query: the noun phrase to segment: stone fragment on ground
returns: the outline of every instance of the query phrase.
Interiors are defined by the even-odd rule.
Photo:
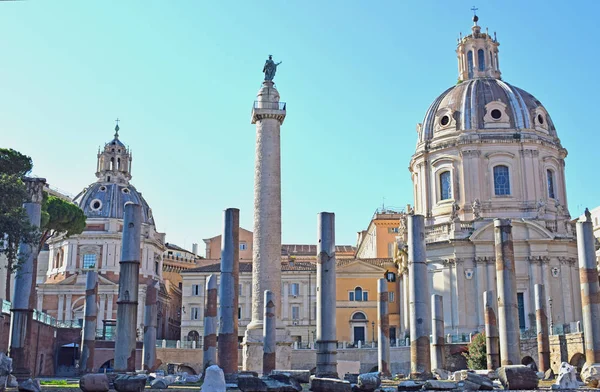
[[[558,376],[553,386],[553,389],[573,389],[579,387],[579,383],[577,379],[577,372],[575,367],[566,362],[562,362],[560,367]]]
[[[423,381],[405,380],[407,381],[401,381],[398,386],[398,391],[414,391],[422,389],[423,386],[425,382]]]
[[[4,353],[0,352],[0,376],[8,376],[12,371],[12,359],[5,355]]]
[[[426,381],[423,387],[424,390],[452,390],[457,388],[457,383],[453,381],[441,380],[429,380],[427,381]]]
[[[432,370],[432,373],[437,380],[449,380],[450,374],[451,373],[443,369],[442,369],[437,368]]]
[[[346,373],[343,379],[351,383],[352,384],[357,384],[359,375],[358,373]]]
[[[555,374],[552,368],[550,368],[544,373],[544,377],[543,380],[548,381],[548,380],[552,380],[555,378]]]
[[[18,390],[24,392],[40,392],[41,390],[40,383],[38,379],[28,379],[19,383]]]
[[[201,388],[202,392],[226,392],[226,385],[223,371],[220,367],[216,365],[211,366],[207,367],[205,374],[204,382]]]
[[[7,387],[12,388],[17,388],[18,386],[18,382],[15,376],[11,375],[9,375],[7,381]]]
[[[300,383],[309,383],[310,379],[310,371],[308,370],[273,370],[270,375],[279,374],[283,374],[296,380]]]
[[[165,378],[158,378],[151,381],[150,384],[151,389],[167,389],[169,385],[164,379]]]
[[[359,375],[357,385],[360,391],[368,392],[372,392],[381,386],[381,380],[379,372],[372,372],[368,373],[364,373]]]
[[[138,375],[120,375],[115,378],[113,382],[114,388],[117,392],[142,392],[145,388],[147,380],[147,376],[142,374]]]
[[[311,376],[310,381],[310,388],[312,392],[351,392],[352,390],[351,384],[348,381],[330,378],[318,378],[314,376]]]
[[[455,372],[453,378],[456,382],[460,381],[464,381],[464,389],[471,390],[493,390],[493,381],[489,377],[465,370]]]
[[[581,373],[580,372],[581,379],[586,385],[593,388],[597,388],[599,384],[600,380],[600,363],[588,364],[587,362],[583,367]]]
[[[106,374],[92,374],[84,374],[80,379],[79,384],[80,389],[84,392],[106,392],[110,390],[109,380]]]
[[[504,389],[519,390],[532,390],[537,389],[539,380],[535,371],[530,367],[523,365],[507,365],[499,368],[497,372],[499,379]]]
[[[277,373],[279,374],[272,374],[268,376],[259,377],[255,377],[251,375],[242,375],[237,378],[237,388],[244,392],[302,392],[302,387],[296,379],[285,374]]]

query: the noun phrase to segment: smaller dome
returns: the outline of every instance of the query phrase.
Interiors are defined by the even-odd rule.
[[[140,193],[131,184],[122,184],[98,182],[91,185],[75,197],[74,201],[83,211],[87,218],[110,218],[123,219],[125,204],[130,203],[140,204],[142,207],[142,222],[154,226],[155,224],[150,207]]]
[[[490,110],[489,104],[498,103],[504,112],[502,116],[503,125],[497,128],[506,128],[507,132],[512,133],[516,130],[527,129],[536,129],[536,125],[542,125],[550,135],[556,137],[556,131],[553,123],[540,101],[526,91],[511,85],[499,79],[489,78],[477,78],[462,82],[448,89],[436,98],[426,113],[419,138],[419,143],[433,139],[438,119],[441,113],[447,114],[447,118],[441,117],[442,126],[455,121],[456,131],[479,130],[494,128],[486,116],[491,114],[494,119],[497,112]],[[545,113],[541,118],[539,113]]]

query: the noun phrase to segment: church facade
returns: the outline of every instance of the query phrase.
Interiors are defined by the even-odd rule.
[[[138,338],[143,331],[145,295],[147,285],[156,279],[160,282],[159,297],[158,338],[175,339],[179,338],[181,289],[163,276],[163,255],[166,250],[164,233],[157,232],[152,210],[140,192],[130,183],[132,159],[131,152],[120,140],[117,125],[114,138],[98,151],[96,181],[76,196],[74,201],[84,212],[87,218],[85,231],[81,234],[70,237],[59,236],[48,240],[48,256],[47,271],[39,279],[37,290],[37,308],[68,324],[81,325],[84,311],[86,276],[88,271],[98,271],[98,306],[97,329],[102,330],[105,322],[114,326],[117,307],[120,256],[124,206],[130,202],[142,205],[142,227],[138,314],[137,315]],[[196,263],[188,263],[190,269]]]
[[[546,108],[531,94],[504,81],[500,75],[497,37],[482,32],[475,15],[471,34],[460,39],[457,46],[459,81],[436,98],[427,111],[423,122],[417,125],[418,142],[409,165],[414,191],[414,213],[425,215],[427,254],[430,277],[430,293],[443,295],[446,333],[467,333],[484,330],[483,291],[496,289],[493,218],[512,218],[520,324],[522,330],[535,329],[534,284],[544,284],[548,298],[549,320],[555,330],[570,329],[581,317],[581,304],[575,232],[568,209],[564,167],[567,151],[561,144],[554,124]],[[406,254],[402,250],[406,242],[406,223],[401,223],[396,259],[400,266],[401,299],[408,310]],[[405,313],[400,330],[409,331],[409,314]]]

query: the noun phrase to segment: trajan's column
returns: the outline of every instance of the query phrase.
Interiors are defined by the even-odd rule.
[[[252,302],[252,319],[247,328],[243,343],[243,370],[262,372],[263,346],[263,329],[264,291],[269,289],[277,300],[281,302],[281,187],[280,154],[280,127],[286,116],[285,103],[280,102],[280,96],[274,85],[273,80],[278,65],[270,55],[263,69],[265,79],[254,103],[251,122],[256,125],[256,145],[254,195],[254,216]],[[289,333],[281,323],[281,305],[276,305],[277,338],[276,369],[291,369],[291,341]]]

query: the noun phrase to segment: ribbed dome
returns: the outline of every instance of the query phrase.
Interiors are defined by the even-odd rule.
[[[155,225],[150,207],[142,196],[132,185],[111,183],[105,183],[99,182],[91,185],[75,197],[74,201],[83,211],[87,218],[112,218],[123,219],[124,207],[126,203],[130,202],[142,205],[142,222],[148,224]]]
[[[556,131],[553,123],[540,101],[527,92],[498,79],[490,78],[477,78],[464,81],[450,88],[441,94],[430,106],[425,116],[419,136],[419,142],[430,140],[434,137],[435,132],[448,129],[450,127],[457,131],[492,129],[499,129],[504,128],[512,134],[515,130],[528,129],[536,129],[556,137]],[[500,104],[493,104],[499,100]],[[501,110],[492,112],[496,108]]]

